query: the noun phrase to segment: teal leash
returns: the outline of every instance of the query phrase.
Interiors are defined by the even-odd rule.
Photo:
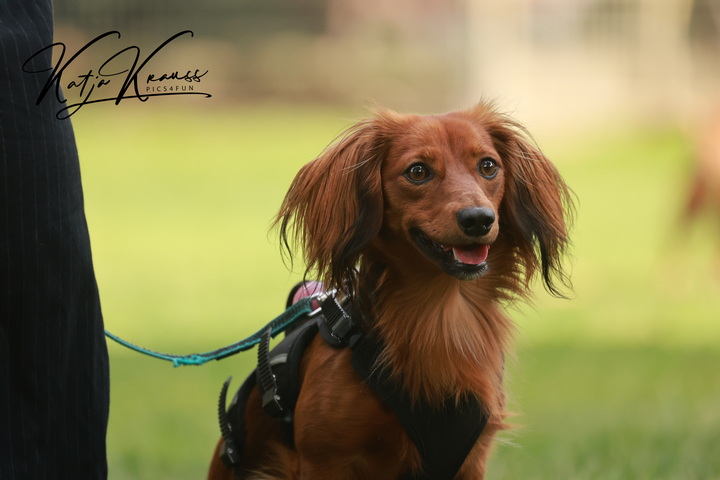
[[[203,353],[183,355],[175,355],[158,352],[138,346],[120,338],[105,329],[105,335],[116,342],[132,350],[151,357],[172,362],[174,367],[191,365],[200,366],[212,360],[219,360],[243,351],[249,350],[261,341],[263,334],[270,330],[273,337],[310,315],[316,310],[312,307],[312,303],[318,296],[314,295],[300,299],[259,331],[244,339],[224,347]]]

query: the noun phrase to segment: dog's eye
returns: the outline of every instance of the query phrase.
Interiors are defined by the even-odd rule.
[[[479,173],[484,177],[488,179],[494,178],[497,174],[499,170],[499,166],[495,160],[491,158],[484,158],[480,160],[478,167]]]
[[[404,176],[409,180],[414,183],[422,183],[430,178],[431,174],[430,168],[421,163],[415,163],[408,168],[404,173]]]

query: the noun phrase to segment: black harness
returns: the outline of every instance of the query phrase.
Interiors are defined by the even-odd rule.
[[[305,350],[318,333],[332,348],[352,348],[352,366],[358,374],[379,396],[398,418],[423,459],[423,473],[408,476],[406,480],[452,480],[460,468],[487,423],[488,415],[480,401],[475,396],[465,396],[458,402],[450,397],[441,408],[419,401],[414,404],[398,383],[393,381],[386,370],[376,368],[376,361],[383,347],[375,338],[361,332],[353,320],[348,307],[344,307],[331,295],[322,301],[320,309],[309,316],[307,321],[287,334],[281,343],[269,351],[270,330],[265,333],[258,349],[258,366],[238,390],[228,410],[225,409],[227,391],[230,379],[223,384],[219,404],[219,419],[224,441],[221,457],[225,464],[235,469],[236,475],[242,479],[242,455],[246,433],[244,427],[244,410],[252,389],[257,386],[261,395],[263,407],[266,413],[281,422],[286,444],[294,449],[293,415],[300,388],[299,371],[301,360]]]

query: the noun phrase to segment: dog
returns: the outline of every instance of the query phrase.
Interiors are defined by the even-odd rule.
[[[313,161],[303,167],[292,182],[276,220],[284,247],[292,254],[294,244],[303,252],[308,277],[315,276],[351,304],[357,332],[374,339],[378,351],[366,367],[369,378],[376,374],[375,384],[394,384],[395,392],[388,395],[376,391],[354,366],[354,348],[335,348],[317,334],[305,349],[299,368],[299,393],[292,412],[293,422],[290,441],[284,436],[279,421],[263,412],[258,387],[251,389],[242,417],[242,464],[231,467],[220,461],[226,441],[219,441],[209,471],[209,480],[243,478],[255,480],[324,479],[483,479],[494,435],[507,427],[503,384],[504,358],[510,348],[514,326],[503,310],[506,303],[529,298],[532,280],[539,276],[550,293],[559,297],[571,284],[561,261],[569,245],[568,233],[573,213],[572,193],[552,163],[541,153],[522,126],[485,101],[471,108],[446,114],[424,116],[381,110],[350,128]],[[416,426],[437,414],[444,441],[418,437]],[[425,411],[407,424],[404,412],[390,407],[393,395],[402,396],[408,409]],[[440,473],[433,473],[430,456],[441,463],[452,456],[454,465]],[[455,428],[474,430],[454,447]],[[481,412],[481,416],[457,417],[459,409]]]
[[[705,216],[714,229],[711,233],[717,236],[720,225],[720,104],[718,104],[697,129],[697,134],[692,146],[694,150],[692,161],[694,173],[689,183],[684,207],[680,213],[680,223],[683,228],[689,228],[692,223],[698,223],[701,217]],[[714,273],[720,277],[720,241],[715,237],[715,244]]]

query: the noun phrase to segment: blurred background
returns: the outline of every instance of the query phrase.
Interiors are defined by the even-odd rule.
[[[578,198],[572,250],[567,262],[575,283],[568,300],[553,299],[538,285],[534,305],[508,306],[518,326],[517,354],[509,356],[507,380],[516,429],[504,433],[489,465],[489,479],[720,479],[720,117],[720,0],[267,0],[205,1],[67,0],[56,2],[56,40],[67,45],[68,56],[107,30],[122,32],[75,60],[63,83],[98,66],[112,52],[138,45],[143,58],[176,32],[193,30],[152,59],[148,72],[208,71],[196,87],[213,98],[175,96],[86,105],[72,117],[82,162],[86,206],[106,325],[113,333],[149,348],[174,353],[204,352],[246,337],[282,311],[288,290],[301,276],[301,265],[283,265],[275,232],[268,228],[296,171],[375,104],[405,112],[433,113],[466,107],[485,97],[527,126],[544,153],[555,162]],[[178,368],[110,344],[112,397],[108,444],[111,480],[139,479],[158,480],[203,478],[219,431],[214,417],[221,382],[231,374],[237,387],[255,363],[252,351],[201,367]]]

